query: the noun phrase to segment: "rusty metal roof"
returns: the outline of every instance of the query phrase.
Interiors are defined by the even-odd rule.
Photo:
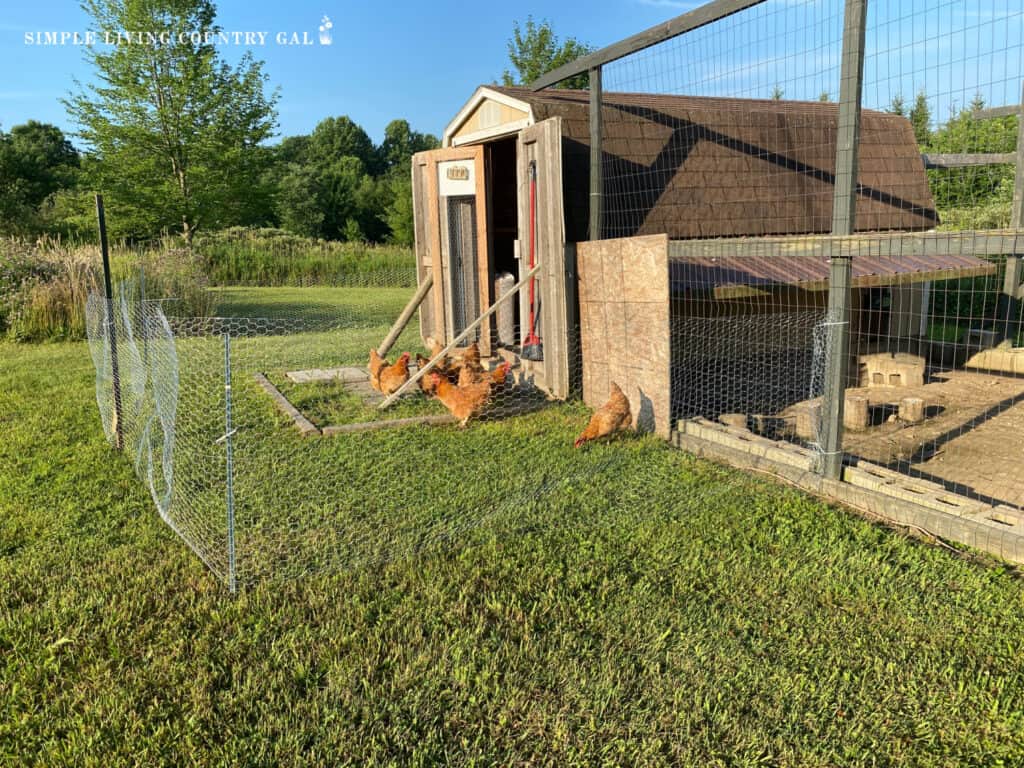
[[[670,275],[673,291],[713,291],[716,298],[748,295],[755,289],[776,286],[791,286],[807,290],[826,290],[829,282],[829,260],[820,256],[777,256],[767,257],[687,257],[670,260]],[[959,278],[995,274],[996,266],[993,262],[965,254],[927,255],[902,254],[898,256],[857,255],[852,258],[852,283],[854,288]]]

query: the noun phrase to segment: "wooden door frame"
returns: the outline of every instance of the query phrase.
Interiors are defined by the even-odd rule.
[[[521,192],[519,196],[520,233],[528,231],[529,219],[528,165],[531,159],[536,160],[538,183],[536,233],[540,262],[540,309],[544,355],[543,369],[545,384],[550,394],[559,398],[567,397],[571,388],[569,361],[571,343],[570,336],[574,325],[575,301],[574,271],[571,264],[574,255],[566,248],[565,235],[562,146],[562,118],[552,117],[522,129],[517,138],[517,177]],[[522,238],[521,259],[528,259],[528,242]]]
[[[464,160],[473,162],[475,175],[477,276],[480,312],[485,311],[490,305],[490,259],[486,186],[486,170],[484,166],[484,148],[482,143],[427,151],[415,154],[412,162],[420,164],[427,175],[427,199],[423,202],[427,210],[427,226],[434,279],[433,301],[434,309],[434,332],[442,337],[438,341],[447,341],[447,322],[446,299],[449,295],[449,287],[445,284],[443,267],[442,202],[439,189],[438,165],[443,162]],[[491,355],[491,324],[489,319],[481,326],[480,341],[481,355]],[[422,215],[422,206],[416,206],[414,215]]]

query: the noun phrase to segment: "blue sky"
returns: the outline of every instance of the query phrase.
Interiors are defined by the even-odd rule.
[[[378,141],[388,121],[404,116],[419,130],[439,133],[476,85],[499,78],[507,63],[506,44],[514,19],[549,18],[560,34],[574,34],[598,45],[679,14],[692,5],[635,0],[619,0],[597,5],[579,0],[472,5],[446,0],[432,2],[393,0],[385,3],[318,0],[227,2],[218,2],[218,21],[227,30],[306,31],[315,38],[322,15],[327,14],[334,24],[332,46],[283,46],[269,43],[253,50],[264,61],[272,84],[281,88],[280,129],[283,135],[309,132],[323,116],[349,114]],[[0,71],[6,74],[0,85],[0,124],[7,129],[30,118],[48,121],[67,129],[71,127],[58,100],[71,85],[72,76],[86,79],[89,71],[75,46],[26,46],[25,32],[87,29],[87,19],[75,0],[37,0],[29,3],[4,3],[0,16]],[[224,56],[233,60],[245,48],[223,47]],[[470,8],[485,8],[482,14]]]
[[[506,45],[514,19],[549,18],[557,32],[601,46],[698,6],[684,0],[527,0],[519,4],[465,4],[452,1],[365,3],[312,0],[229,2],[218,3],[220,25],[227,31],[268,31],[268,43],[253,50],[265,63],[272,85],[280,88],[280,133],[286,135],[309,132],[323,116],[349,114],[378,141],[391,118],[406,117],[417,130],[439,133],[477,84],[498,78],[507,64]],[[824,90],[837,97],[842,0],[770,0],[762,6],[607,68],[607,88],[764,98],[777,83],[789,98],[815,98]],[[1024,73],[1024,4],[1019,0],[871,0],[866,70],[865,106],[883,106],[899,91],[910,101],[919,88],[927,90],[937,119],[981,90],[991,104],[1015,102]],[[76,45],[25,45],[25,33],[84,31],[89,25],[76,0],[36,0],[32,3],[6,4],[0,15],[0,126],[7,128],[33,117],[73,130],[58,100],[71,87],[73,75],[88,80],[89,72]],[[324,14],[332,20],[332,45],[278,45],[273,39],[277,32],[307,34],[314,40]],[[238,59],[245,46],[225,46],[220,49],[228,60]]]

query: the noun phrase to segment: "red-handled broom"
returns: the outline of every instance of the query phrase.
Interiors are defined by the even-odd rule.
[[[535,276],[531,276],[529,286],[529,330],[522,346],[522,358],[537,362],[543,359],[543,351],[541,339],[536,333],[535,316]],[[530,185],[529,226],[529,268],[534,269],[536,256],[536,189],[537,185],[536,170],[536,161],[531,161],[529,165]]]

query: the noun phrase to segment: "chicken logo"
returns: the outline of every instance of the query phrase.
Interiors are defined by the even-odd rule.
[[[326,46],[332,45],[333,39],[331,29],[333,28],[333,24],[328,16],[325,14],[322,18],[319,27],[319,43]]]

